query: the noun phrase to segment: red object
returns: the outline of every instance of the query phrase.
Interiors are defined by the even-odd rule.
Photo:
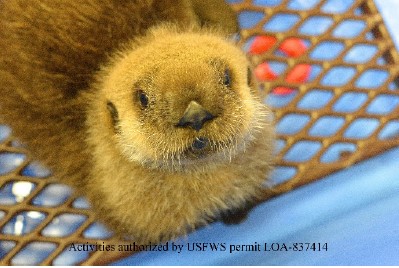
[[[288,73],[285,80],[290,83],[303,83],[307,81],[308,81],[311,71],[311,65],[307,64],[298,64]]]
[[[278,95],[289,95],[296,91],[295,90],[291,88],[283,87],[277,87],[273,89],[272,93]]]
[[[302,55],[306,52],[307,48],[305,42],[299,38],[292,37],[288,38],[281,43],[279,50],[283,52],[287,57],[298,57]],[[249,49],[249,53],[255,55],[263,54],[272,48],[276,44],[277,40],[275,37],[263,35],[255,37]],[[302,83],[307,82],[310,76],[311,72],[311,65],[307,64],[298,64],[287,74],[285,81],[289,83]],[[278,75],[275,73],[267,62],[259,64],[254,71],[256,78],[260,81],[268,81],[277,79]],[[296,90],[291,88],[285,87],[276,87],[273,91],[274,94],[281,95],[287,95],[292,94]]]
[[[264,53],[270,49],[277,41],[277,40],[275,37],[271,36],[256,36],[249,49],[249,52],[252,54],[260,54]]]
[[[306,52],[307,48],[303,40],[298,38],[291,37],[284,40],[279,48],[282,52],[284,52],[287,56],[292,57],[297,57],[302,55]]]
[[[256,67],[254,71],[256,78],[261,81],[271,80],[275,80],[278,77],[276,73],[275,74],[271,68],[270,68],[269,64],[265,62],[265,63],[260,64],[257,66]]]

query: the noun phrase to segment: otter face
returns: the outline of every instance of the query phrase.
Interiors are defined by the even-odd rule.
[[[108,131],[114,131],[117,146],[123,156],[132,162],[138,162],[147,167],[177,170],[202,167],[206,164],[213,165],[228,162],[239,153],[244,151],[258,130],[265,126],[267,111],[257,98],[250,79],[251,75],[246,57],[238,48],[218,37],[201,34],[187,34],[171,35],[160,40],[154,40],[136,48],[123,52],[110,68],[101,88],[104,101],[104,109],[108,109],[108,114],[111,119]]]

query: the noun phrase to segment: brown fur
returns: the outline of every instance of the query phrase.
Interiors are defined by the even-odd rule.
[[[0,14],[0,90],[3,96],[0,102],[1,116],[27,145],[33,153],[53,170],[54,175],[73,186],[89,198],[101,219],[120,235],[128,235],[141,242],[159,242],[179,236],[225,211],[239,208],[256,196],[270,168],[273,133],[267,119],[268,111],[259,101],[247,75],[248,62],[244,54],[232,44],[226,41],[220,30],[199,27],[198,23],[223,26],[231,32],[236,26],[231,11],[220,1],[195,1],[181,0],[145,1],[93,0],[89,1],[35,0],[9,0],[2,3]],[[175,125],[192,99],[218,116],[198,131],[188,128],[180,128]],[[209,146],[199,154],[190,153],[191,144],[199,137],[209,138]],[[141,107],[137,95],[138,90],[144,90],[149,97],[148,108]],[[113,121],[107,106],[108,101],[115,105],[118,115],[118,122]],[[223,85],[223,78],[227,67],[231,72],[231,86]]]

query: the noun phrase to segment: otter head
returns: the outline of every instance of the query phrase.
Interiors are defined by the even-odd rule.
[[[101,100],[96,103],[109,117],[106,123],[99,121],[104,132],[112,133],[116,148],[125,159],[152,168],[166,168],[176,170],[184,170],[225,163],[244,151],[254,139],[256,132],[266,124],[267,111],[258,99],[251,77],[249,63],[244,53],[237,47],[216,34],[205,31],[172,31],[166,28],[157,28],[140,40],[127,46],[102,73],[98,96]]]

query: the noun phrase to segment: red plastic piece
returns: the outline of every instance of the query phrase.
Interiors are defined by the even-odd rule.
[[[273,72],[268,63],[264,62],[266,63],[259,64],[258,67],[257,65],[254,71],[256,78],[261,81],[271,80],[275,80],[278,76],[277,74]]]
[[[283,52],[287,57],[298,57],[302,55],[306,52],[307,48],[305,42],[299,38],[292,37],[288,38],[281,43],[279,50]],[[263,35],[255,37],[249,49],[249,53],[255,55],[263,54],[275,45],[277,41],[276,37]],[[287,75],[284,81],[291,83],[302,83],[307,82],[310,76],[311,72],[311,65],[307,64],[297,64]],[[254,71],[256,78],[260,81],[268,81],[277,79],[278,75],[275,73],[267,62],[259,64]],[[279,95],[287,95],[292,94],[296,90],[291,88],[285,87],[277,87],[273,89],[273,93]]]
[[[295,89],[284,87],[277,87],[273,89],[272,93],[278,95],[289,95],[293,93],[294,91],[295,93]]]
[[[307,64],[298,64],[288,73],[285,80],[290,83],[303,83],[307,81],[308,81],[311,71],[311,65]]]
[[[277,41],[277,40],[275,37],[271,36],[256,36],[249,49],[249,51],[250,53],[255,55],[264,53],[265,52],[271,48]]]
[[[287,56],[292,57],[297,57],[302,55],[306,52],[307,48],[303,40],[301,39],[292,37],[285,40],[284,40],[279,48],[282,52],[284,52]]]

